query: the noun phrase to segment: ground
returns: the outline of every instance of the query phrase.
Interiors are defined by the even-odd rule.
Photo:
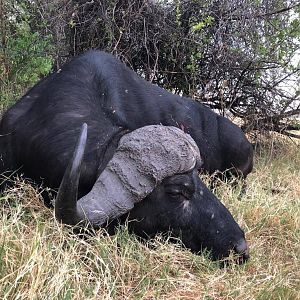
[[[115,236],[107,236],[104,230],[97,231],[95,236],[88,239],[79,239],[68,227],[60,225],[54,218],[53,211],[44,207],[40,200],[40,196],[31,186],[20,181],[0,198],[1,204],[0,213],[0,299],[7,299],[219,299],[260,299],[300,299],[300,159],[299,142],[276,137],[271,139],[256,149],[255,168],[248,179],[248,189],[246,194],[239,198],[239,187],[233,188],[227,183],[220,183],[215,192],[230,210],[240,225],[244,228],[251,250],[251,259],[244,265],[231,264],[222,269],[218,262],[213,262],[205,255],[195,255],[178,245],[170,244],[158,237],[147,244],[139,242],[134,235],[130,235],[124,226]]]

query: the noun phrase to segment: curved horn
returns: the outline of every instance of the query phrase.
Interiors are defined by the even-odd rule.
[[[152,192],[155,187],[165,178],[180,173],[186,172],[194,168],[196,164],[200,159],[199,149],[193,139],[178,128],[158,125],[151,125],[136,130],[123,136],[113,157],[99,177],[90,192],[75,203],[67,193],[63,194],[68,198],[64,207],[67,208],[68,217],[59,219],[66,223],[73,225],[75,221],[88,220],[95,228],[110,220],[116,218],[132,209],[135,203],[139,202]],[[64,179],[70,180],[74,175],[70,176],[65,174]],[[80,147],[78,142],[74,156]],[[63,181],[62,186],[68,185]],[[60,197],[63,192],[59,192]],[[68,204],[73,206],[68,208]],[[74,191],[72,197],[74,200]],[[64,213],[62,208],[61,213]]]
[[[88,124],[84,123],[81,128],[80,134],[74,152],[72,159],[66,170],[61,183],[59,189],[55,202],[55,215],[58,220],[66,224],[74,225],[78,223],[82,220],[77,213],[77,201],[78,187],[81,170],[81,165],[86,145],[87,135],[87,125]]]

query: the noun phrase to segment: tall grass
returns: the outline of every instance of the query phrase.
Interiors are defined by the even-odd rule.
[[[257,150],[255,169],[248,179],[248,189],[246,194],[238,201],[239,189],[232,188],[229,184],[221,183],[215,191],[245,230],[251,249],[251,259],[244,265],[230,265],[220,269],[218,263],[210,261],[205,255],[195,255],[177,245],[167,243],[159,237],[144,244],[138,241],[134,235],[129,235],[125,227],[121,227],[115,236],[108,236],[103,229],[88,239],[81,239],[72,233],[72,229],[61,225],[54,219],[52,211],[43,206],[40,195],[30,186],[20,181],[1,197],[0,240],[0,299],[243,299],[300,299],[300,156],[299,145],[292,142],[277,142]]]

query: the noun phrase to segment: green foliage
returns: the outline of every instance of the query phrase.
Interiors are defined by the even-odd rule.
[[[181,21],[182,15],[180,5],[180,1],[178,0],[176,0],[175,4],[176,6],[176,22],[178,27],[182,26],[181,25]]]
[[[46,51],[51,47],[51,36],[41,37],[38,32],[31,32],[29,26],[26,24],[18,24],[15,34],[12,38],[8,40],[6,53],[10,63],[10,70],[9,79],[17,82],[23,85],[32,85],[42,76],[47,74],[51,70],[52,62],[52,58],[46,55]]]
[[[40,28],[45,25],[41,21],[39,25],[38,15],[35,9],[34,3],[27,1],[20,2],[16,0],[10,0],[0,7],[4,13],[1,16],[2,27],[1,36],[2,46],[0,50],[0,61],[2,61],[0,72],[0,80],[1,84],[0,88],[1,96],[0,109],[5,108],[18,98],[27,88],[31,86],[50,71],[53,61],[51,54],[53,49],[52,42],[52,38],[50,34],[42,35]]]
[[[208,16],[208,17],[201,21],[196,23],[193,25],[192,26],[192,31],[195,32],[200,30],[207,26],[212,24],[214,20],[214,17],[210,16]]]

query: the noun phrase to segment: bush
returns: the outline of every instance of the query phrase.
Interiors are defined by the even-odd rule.
[[[1,69],[0,77],[1,85],[0,91],[1,93],[1,109],[5,108],[14,101],[30,86],[31,86],[50,71],[52,66],[53,60],[51,56],[52,44],[52,38],[50,34],[42,36],[39,30],[41,24],[37,27],[33,25],[37,22],[33,7],[30,1],[26,2],[19,2],[15,0],[10,0],[1,6],[3,12],[2,21],[2,42],[3,46],[0,51]]]

